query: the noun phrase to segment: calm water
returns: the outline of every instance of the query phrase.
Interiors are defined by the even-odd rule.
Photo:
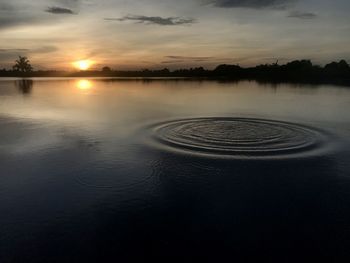
[[[198,260],[217,262],[247,261],[252,259],[282,262],[298,262],[322,259],[331,262],[350,262],[350,88],[333,86],[285,85],[261,85],[255,82],[224,83],[204,81],[163,80],[151,81],[134,80],[70,79],[37,79],[24,81],[2,78],[0,87],[0,262],[126,262],[136,259],[143,263],[147,259],[182,262]]]

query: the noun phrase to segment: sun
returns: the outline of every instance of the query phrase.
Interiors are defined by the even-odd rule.
[[[79,60],[81,61],[77,61],[72,64],[78,69],[81,70],[87,70],[92,66],[93,62],[90,60]]]

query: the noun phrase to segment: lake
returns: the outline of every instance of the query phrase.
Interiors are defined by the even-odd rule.
[[[0,79],[0,262],[124,262],[154,260],[185,262],[199,261],[224,262],[244,261],[313,262],[318,259],[330,262],[350,262],[350,88],[329,85],[268,84],[251,81],[229,82],[171,79],[42,79]]]

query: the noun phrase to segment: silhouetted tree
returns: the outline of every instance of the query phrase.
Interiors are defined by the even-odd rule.
[[[220,65],[216,67],[214,71],[217,72],[225,72],[229,73],[239,71],[241,70],[241,67],[238,65],[232,65],[222,64],[224,65]]]
[[[285,65],[284,68],[288,71],[307,71],[311,70],[313,66],[311,61],[309,60],[297,60],[290,62]]]
[[[102,68],[102,72],[111,72],[112,71],[110,67],[106,66]]]
[[[214,76],[224,76],[237,77],[241,76],[243,69],[238,65],[231,65],[223,64],[216,67],[213,72]]]
[[[13,70],[16,71],[18,71],[22,73],[28,73],[33,71],[33,67],[31,66],[30,62],[27,57],[25,57],[19,56],[18,60],[15,61],[15,65],[13,66]]]
[[[350,67],[348,63],[344,60],[342,60],[338,62],[334,62],[330,63],[325,66],[325,70],[327,74],[336,75],[341,75],[350,74]]]

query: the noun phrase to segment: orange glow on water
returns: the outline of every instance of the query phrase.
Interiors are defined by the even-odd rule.
[[[85,79],[77,81],[77,84],[76,85],[78,89],[83,90],[90,90],[92,87],[93,86],[91,81]]]

